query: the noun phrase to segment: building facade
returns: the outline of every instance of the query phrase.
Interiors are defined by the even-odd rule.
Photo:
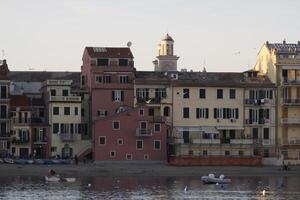
[[[254,69],[268,76],[272,82],[276,84],[278,96],[277,99],[277,137],[276,141],[278,144],[279,154],[282,155],[286,164],[300,164],[300,42],[292,44],[284,42],[282,43],[272,43],[266,42],[262,47],[258,55],[256,64]]]

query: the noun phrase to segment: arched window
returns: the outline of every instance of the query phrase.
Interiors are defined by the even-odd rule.
[[[164,107],[164,108],[163,112],[164,116],[169,116],[170,114],[170,108],[168,107]]]

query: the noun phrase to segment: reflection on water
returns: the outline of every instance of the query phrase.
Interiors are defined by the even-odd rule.
[[[200,180],[200,177],[122,177],[118,178],[104,177],[79,177],[75,183],[45,183],[40,177],[0,177],[0,199],[237,199],[288,199],[300,199],[300,182],[299,177],[232,177],[232,184],[228,185],[203,185]],[[257,186],[268,188],[264,198],[257,190]],[[185,185],[189,188],[188,192],[184,192]],[[86,187],[90,182],[91,188]]]

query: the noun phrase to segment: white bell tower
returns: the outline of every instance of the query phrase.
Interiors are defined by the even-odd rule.
[[[174,41],[171,36],[167,33],[163,38],[158,45],[158,56],[156,57],[157,59],[153,61],[155,71],[177,71],[177,60],[180,58],[174,55]]]

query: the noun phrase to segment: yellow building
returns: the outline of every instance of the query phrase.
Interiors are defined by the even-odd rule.
[[[258,54],[256,64],[254,68],[256,70],[263,74],[267,75],[272,82],[276,84],[278,93],[277,104],[277,141],[280,152],[284,158],[284,162],[290,164],[300,164],[300,42],[294,44],[290,44],[283,41],[283,43],[272,43],[266,42],[262,47]]]
[[[42,86],[43,95],[47,102],[48,118],[49,123],[51,126],[50,134],[51,140],[51,156],[59,156],[65,158],[70,158],[76,155],[79,156],[87,150],[91,148],[91,142],[85,136],[88,130],[86,123],[82,123],[81,114],[82,111],[81,106],[82,103],[81,96],[76,96],[72,93],[71,88],[72,80],[48,80],[44,82],[43,87]]]

